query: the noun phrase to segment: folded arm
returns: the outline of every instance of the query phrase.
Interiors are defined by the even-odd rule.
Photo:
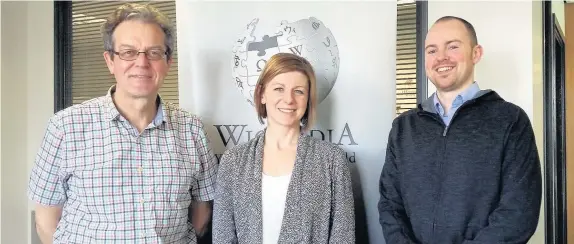
[[[332,168],[332,173],[333,181],[332,185],[333,197],[331,205],[332,205],[332,226],[329,240],[329,243],[355,243],[355,219],[354,204],[352,184],[348,160],[347,159],[343,150],[336,150]]]
[[[52,244],[53,236],[56,230],[56,228],[60,220],[62,213],[62,207],[58,206],[47,206],[36,204],[35,209],[35,214],[36,230],[38,235],[40,239],[43,244]]]
[[[233,183],[231,180],[234,172],[232,168],[233,163],[227,153],[221,157],[219,169],[217,175],[218,180],[216,186],[214,203],[213,226],[213,243],[227,243],[231,244],[238,243],[235,224],[235,219],[233,205]]]
[[[191,221],[192,225],[195,231],[197,236],[203,236],[207,230],[207,225],[209,222],[211,218],[211,207],[210,202],[194,202],[191,207],[190,210],[191,214],[192,212]]]
[[[60,170],[61,166],[64,161],[64,142],[64,134],[56,119],[52,118],[49,123],[39,150],[36,156],[34,165],[29,178],[28,192],[27,193],[29,198],[36,203],[35,208],[35,217],[37,233],[43,244],[52,244],[54,234],[62,215],[62,207],[67,199],[67,176]]]
[[[211,202],[213,200],[215,193],[215,184],[217,175],[217,164],[215,156],[211,148],[209,139],[204,129],[203,123],[199,120],[197,127],[197,133],[195,139],[195,143],[200,162],[200,168],[198,176],[191,188],[192,203],[188,210],[191,214],[189,218],[196,233],[200,237],[204,235],[208,228],[208,224],[212,216],[210,200]],[[192,131],[196,131],[193,128]]]
[[[501,195],[499,203],[495,210],[490,214],[487,226],[479,231],[474,240],[467,240],[463,244],[519,244],[526,243],[534,233],[538,223],[541,204],[542,192],[542,183],[541,168],[533,131],[529,120],[526,114],[522,110],[516,121],[510,130],[505,148],[505,153],[503,162]]]
[[[400,182],[399,171],[397,166],[398,162],[395,154],[392,136],[395,131],[392,129],[389,136],[386,153],[386,157],[379,183],[380,199],[378,204],[379,216],[379,220],[382,227],[385,239],[387,243],[400,244],[405,244],[418,243],[415,237],[409,220],[406,214],[404,207],[400,189]]]

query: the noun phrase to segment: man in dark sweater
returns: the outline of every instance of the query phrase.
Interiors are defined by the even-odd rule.
[[[404,113],[394,120],[389,136],[386,159],[380,178],[380,200],[378,206],[381,224],[387,244],[419,243],[424,244],[511,244],[527,243],[536,229],[540,213],[542,184],[541,168],[532,127],[527,114],[519,107],[502,99],[494,90],[480,90],[474,79],[474,66],[480,61],[483,50],[477,41],[476,34],[471,24],[460,18],[449,16],[440,19],[430,28],[425,41],[425,67],[427,75],[438,91],[416,108]]]

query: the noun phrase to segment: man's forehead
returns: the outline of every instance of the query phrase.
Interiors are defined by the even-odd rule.
[[[119,24],[115,29],[113,33],[114,36],[163,36],[166,34],[162,30],[160,26],[156,24],[143,22],[141,21],[133,20],[131,21],[125,21]]]
[[[434,45],[443,44],[454,40],[463,41],[467,41],[469,37],[467,32],[463,25],[456,25],[456,21],[443,21],[446,22],[455,22],[453,23],[445,23],[441,22],[437,23],[430,28],[427,34],[425,41],[425,45],[431,45],[436,44]]]
[[[122,37],[118,38],[114,38],[114,43],[116,47],[120,47],[131,48],[131,47],[138,48],[143,48],[141,47],[150,48],[163,48],[165,44],[166,43],[162,40],[164,39],[152,38],[142,38],[132,37],[134,38],[126,37]]]
[[[156,33],[145,31],[130,30],[130,29],[119,30],[117,29],[114,33],[112,37],[116,46],[123,45],[135,46],[144,45],[149,46],[164,45],[165,37],[161,31]]]

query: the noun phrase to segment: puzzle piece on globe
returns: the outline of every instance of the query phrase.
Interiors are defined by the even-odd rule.
[[[262,41],[256,42],[256,41],[248,43],[248,46],[247,51],[258,51],[257,55],[260,56],[265,56],[266,54],[266,50],[278,47],[278,43],[277,40],[278,36],[271,36],[265,35],[262,37]]]
[[[259,76],[263,69],[264,69],[267,62],[272,56],[280,52],[280,51],[277,45],[276,37],[270,37],[266,34],[261,40],[250,44],[248,48],[247,57],[247,66],[246,68],[248,73],[247,75],[248,77],[255,76]]]

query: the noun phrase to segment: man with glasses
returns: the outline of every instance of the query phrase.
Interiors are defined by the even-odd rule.
[[[38,235],[44,243],[197,243],[197,236],[204,232],[211,213],[209,202],[212,198],[217,165],[204,128],[200,119],[162,100],[158,92],[171,65],[174,46],[174,30],[168,18],[153,7],[134,4],[127,4],[118,8],[102,26],[105,51],[103,55],[110,73],[114,75],[116,82],[105,95],[57,112],[50,120],[30,177],[28,195],[36,204],[36,219]]]

